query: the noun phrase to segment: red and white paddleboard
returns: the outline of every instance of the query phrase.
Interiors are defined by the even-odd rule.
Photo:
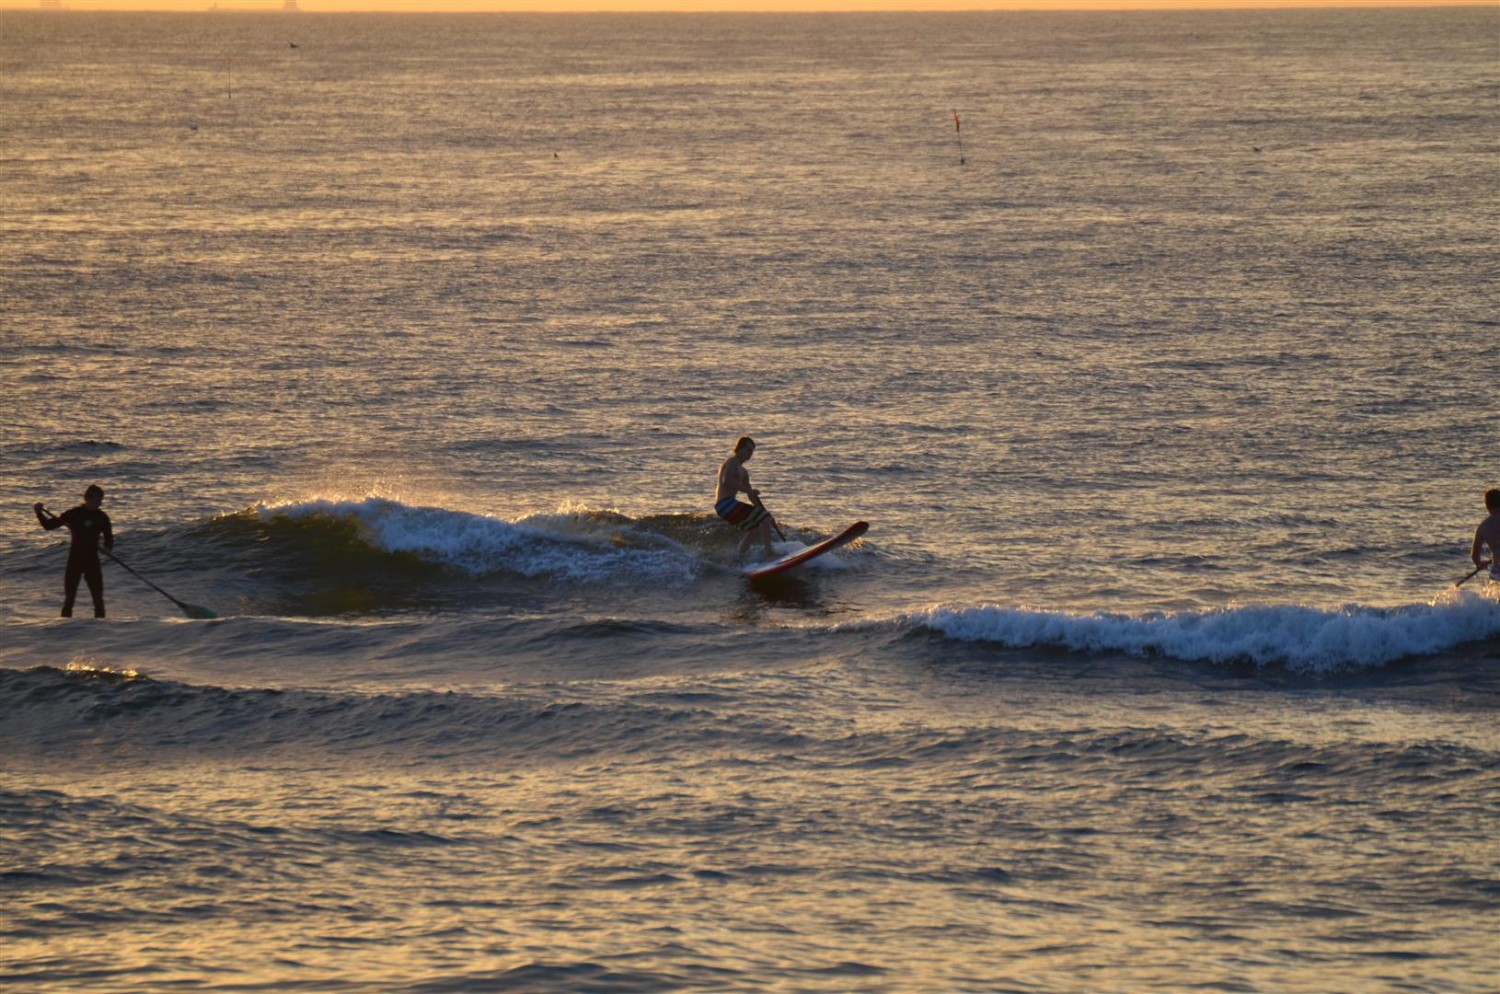
[[[860,521],[851,525],[838,535],[766,563],[748,565],[742,568],[741,573],[747,578],[752,580],[766,578],[789,570],[834,549],[838,548],[851,542],[865,534],[869,527],[868,522]]]

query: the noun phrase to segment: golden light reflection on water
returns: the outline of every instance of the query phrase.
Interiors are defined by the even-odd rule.
[[[315,769],[159,765],[147,774],[83,777],[61,786],[74,799],[57,812],[56,862],[81,882],[32,915],[89,917],[132,934],[117,952],[122,969],[169,962],[186,977],[215,962],[233,962],[240,983],[274,985],[327,975],[344,983],[488,980],[510,971],[539,970],[537,990],[568,990],[563,964],[601,966],[635,975],[676,976],[696,962],[726,981],[741,973],[808,990],[959,989],[1004,976],[1025,989],[1048,989],[1048,978],[1099,976],[1114,990],[1229,983],[1252,958],[1258,982],[1313,991],[1330,949],[1394,925],[1398,908],[1349,906],[1341,846],[1360,833],[1356,792],[1338,788],[1335,807],[1266,798],[1272,786],[1252,772],[1204,768],[1192,779],[1160,780],[1144,752],[1104,758],[1096,786],[1054,783],[1045,763],[971,770],[962,796],[934,782],[922,765],[816,764],[791,756],[724,756],[686,770],[649,761],[567,764],[436,777],[419,769],[374,774],[366,767]],[[1477,930],[1454,915],[1403,921],[1395,946],[1476,941]],[[1365,845],[1366,873],[1377,889],[1409,872],[1401,849]],[[94,928],[47,938],[49,956],[85,955],[99,940]],[[1379,985],[1384,960],[1339,967],[1350,985]],[[1433,857],[1459,867],[1467,857],[1457,839]],[[1313,770],[1300,790],[1309,796],[1329,787]]]
[[[91,657],[83,657],[71,660],[62,668],[69,676],[111,682],[125,682],[138,679],[143,675],[133,668],[121,668],[102,663]]]
[[[1352,683],[1287,680],[1268,691],[1213,667],[989,648],[965,671],[966,646],[919,639],[858,653],[818,634],[767,651],[768,630],[735,623],[726,639],[667,624],[675,588],[632,614],[613,585],[605,602],[569,586],[542,606],[589,622],[565,630],[466,610],[421,622],[240,620],[194,630],[130,623],[67,630],[140,659],[160,682],[88,655],[58,672],[7,674],[32,702],[0,749],[0,880],[0,933],[15,938],[0,970],[77,970],[54,985],[123,990],[184,986],[576,990],[586,985],[823,990],[1272,990],[1389,989],[1411,968],[1441,989],[1483,989],[1489,964],[1495,767],[1483,700],[1426,707],[1467,691],[1451,677],[1426,686],[1426,659]],[[1322,513],[1365,469],[1269,485],[1263,500],[1300,513],[1222,512],[1225,498],[1275,479],[1299,452],[1388,469],[1394,487],[1446,491],[1458,434],[1408,437],[1430,464],[1352,441],[1386,418],[1367,403],[1371,383],[1402,394],[1406,379],[1366,361],[1406,319],[1422,343],[1479,331],[1435,311],[1296,306],[1375,281],[1398,253],[1372,253],[1371,269],[1308,263],[1352,255],[1326,182],[1381,166],[1368,243],[1403,247],[1432,296],[1473,284],[1433,278],[1485,240],[1463,223],[1484,170],[1343,139],[1410,114],[1412,146],[1460,146],[1463,103],[1423,90],[1419,109],[1342,97],[1364,76],[1320,51],[1298,71],[1335,81],[1275,107],[1272,124],[1300,120],[1328,97],[1330,127],[1277,128],[1287,148],[1327,147],[1286,167],[1204,155],[1206,135],[1238,145],[1242,108],[1259,104],[1260,52],[1213,48],[1231,88],[1132,104],[1187,112],[1133,117],[1172,172],[1116,171],[1121,146],[1106,128],[1077,167],[1048,156],[1060,121],[1158,80],[1130,59],[1030,120],[1006,105],[1004,181],[1025,180],[997,215],[989,186],[961,209],[1006,238],[992,269],[932,251],[952,229],[911,224],[916,239],[856,262],[873,228],[833,223],[828,240],[795,241],[843,208],[783,210],[848,183],[856,199],[944,217],[957,185],[919,197],[903,159],[860,154],[817,181],[788,122],[827,118],[794,99],[789,118],[723,115],[748,88],[718,73],[711,120],[754,122],[767,168],[732,171],[724,188],[749,211],[702,212],[718,152],[673,175],[652,135],[599,148],[575,176],[629,175],[553,199],[553,178],[456,123],[494,120],[468,73],[399,76],[390,93],[439,94],[455,125],[390,140],[381,122],[424,120],[441,105],[391,98],[388,116],[366,117],[365,60],[303,45],[351,71],[347,88],[262,75],[259,96],[297,127],[263,127],[249,89],[219,115],[218,77],[179,45],[149,67],[74,59],[71,90],[38,67],[33,90],[64,138],[102,129],[105,160],[75,160],[76,184],[27,195],[38,236],[15,251],[33,294],[26,403],[47,427],[71,426],[80,393],[130,428],[128,459],[180,449],[224,456],[148,463],[158,518],[197,521],[201,493],[239,509],[304,483],[325,498],[394,464],[427,487],[453,462],[478,465],[435,505],[520,516],[585,494],[578,513],[596,515],[600,494],[574,474],[603,451],[676,499],[704,516],[700,438],[614,449],[620,425],[692,423],[747,382],[706,359],[697,329],[765,322],[744,340],[778,369],[824,368],[826,294],[869,297],[832,323],[870,328],[856,361],[824,371],[853,385],[825,415],[795,387],[762,405],[820,442],[764,471],[835,462],[843,428],[923,427],[859,498],[886,508],[880,546],[897,563],[899,535],[943,535],[978,581],[962,589],[950,556],[933,557],[934,599],[1022,601],[1077,565],[1056,527],[1098,507],[1069,467],[1055,517],[1014,470],[1065,453],[1065,466],[1150,449],[1161,479],[1125,488],[1105,559],[1068,605],[1187,610],[1251,590],[1278,601],[1326,593],[1327,570],[1358,572],[1380,598],[1390,575],[1361,569],[1311,536],[1363,523]],[[882,408],[923,329],[967,328],[967,288],[1032,289],[987,313],[1013,327],[1046,317],[1024,376],[979,376],[953,397],[909,388]],[[950,476],[922,458],[935,437],[973,466],[1006,463],[978,525],[919,513],[912,482]],[[1195,327],[1143,327],[1139,354],[1108,347],[1130,272],[1159,296],[1245,344],[1222,350]],[[547,93],[569,93],[568,121],[640,103],[641,123],[681,107],[648,82],[592,104],[537,66],[546,82],[515,96],[516,120],[549,119]],[[475,224],[467,241],[392,240],[393,218],[426,232],[497,207],[474,181],[496,165],[508,182],[538,176],[506,225]],[[1240,297],[1231,330],[1197,287],[1281,264],[1309,278],[1298,294]],[[172,266],[100,268],[91,290],[56,280],[59,234],[90,236],[79,196],[100,206],[83,258],[162,258]],[[862,81],[925,79],[928,67],[865,73],[796,75],[857,133]],[[716,224],[778,234],[763,252],[728,252],[714,268],[663,251]],[[990,335],[934,337],[928,380],[956,384],[993,363]],[[351,555],[340,529],[313,533],[318,585],[301,610],[368,609],[359,591],[329,582],[323,544]],[[1234,219],[1200,241],[1173,191],[1203,185]],[[141,239],[188,174],[206,179],[176,238]],[[168,171],[147,170],[137,150],[197,119]],[[1452,92],[1482,91],[1488,63],[1423,68]],[[83,354],[51,344],[78,326],[110,328],[121,344]],[[881,343],[879,312],[912,315],[943,296],[958,302]],[[17,490],[80,458],[67,449],[21,459]],[[268,175],[323,206],[263,211]],[[1054,93],[1055,65],[1044,60],[1004,91]],[[865,604],[917,589],[871,566]],[[213,317],[133,329],[120,316],[162,310]],[[230,590],[279,559],[226,556]],[[777,245],[864,270],[784,267]],[[41,658],[58,659],[59,627],[23,627]],[[594,290],[524,303],[527,279]],[[1230,425],[1269,422],[1270,447],[1243,446]],[[326,304],[300,271],[320,271],[351,305]],[[454,314],[515,309],[518,319],[471,327]],[[1360,88],[1373,96],[1413,71],[1399,62]],[[209,545],[203,532],[171,529],[158,547]],[[1047,389],[1015,389],[989,422],[985,398],[1021,380]],[[471,248],[485,279],[446,280]],[[988,435],[1005,458],[979,459],[962,439]],[[724,275],[742,269],[782,282],[740,289]],[[451,680],[485,685],[464,699],[429,691]],[[655,665],[683,675],[675,687],[634,678]],[[1198,570],[1241,543],[1240,570]],[[371,691],[316,692],[357,671]],[[1307,410],[1351,433],[1322,435],[1299,420]],[[1449,360],[1412,350],[1402,366],[1431,371]],[[1276,547],[1261,588],[1245,563]],[[1406,557],[1427,571],[1435,560],[1420,535]],[[806,492],[849,485],[842,473],[804,483]],[[679,392],[681,369],[719,377]],[[326,124],[332,156],[303,143]],[[661,212],[623,210],[644,189]],[[597,74],[611,95],[634,71]],[[502,436],[526,439],[530,456],[491,443]],[[1439,173],[1451,206],[1429,213]],[[932,268],[889,269],[906,251]],[[385,560],[360,547],[350,572]],[[135,106],[129,134],[105,125]],[[415,64],[401,36],[391,65]],[[391,311],[398,285],[418,302]],[[493,330],[503,349],[470,349]]]

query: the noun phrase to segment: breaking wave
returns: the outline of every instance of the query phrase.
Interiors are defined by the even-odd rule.
[[[708,563],[701,549],[691,547],[699,530],[708,533],[707,520],[678,515],[681,520],[639,521],[612,512],[582,510],[532,515],[513,522],[487,515],[428,506],[415,506],[379,496],[356,500],[321,499],[260,505],[219,519],[214,526],[228,537],[252,538],[258,543],[268,543],[271,555],[312,557],[324,568],[343,566],[406,565],[414,569],[436,567],[475,576],[500,573],[578,583],[641,581],[678,586],[692,582]]]
[[[1078,614],[1007,608],[991,604],[969,607],[936,607],[904,616],[904,622],[961,642],[993,643],[1009,648],[1050,647],[1085,653],[1121,652],[1132,655],[1166,657],[1187,662],[1252,663],[1259,666],[1282,665],[1299,672],[1326,673],[1378,667],[1401,659],[1437,654],[1470,643],[1500,638],[1500,603],[1479,595],[1455,592],[1430,604],[1385,609],[1353,605],[1331,610],[1300,606],[1238,606],[1206,611],[1128,615],[1108,613]]]

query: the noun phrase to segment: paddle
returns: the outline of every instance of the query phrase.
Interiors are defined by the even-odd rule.
[[[160,587],[139,573],[107,550],[102,550],[107,557],[172,602],[180,608],[188,618],[197,619],[215,619],[219,617],[215,612],[208,608],[179,601]]]
[[[781,541],[787,541],[785,536],[775,518],[760,500],[757,495],[754,499],[756,505],[766,512],[771,524]]]
[[[1457,581],[1453,585],[1455,589],[1462,586],[1467,581],[1472,578],[1485,568],[1488,563],[1478,566],[1463,578]]]

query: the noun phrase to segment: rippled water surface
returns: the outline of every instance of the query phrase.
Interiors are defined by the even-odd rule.
[[[15,990],[598,991],[1489,991],[1499,986],[1500,588],[1459,580],[1496,466],[1497,71],[1494,8],[1149,14],[566,16],[0,14],[0,840],[0,982]],[[747,585],[709,505],[716,466],[746,432],[761,443],[749,470],[794,548],[866,519],[866,538],[770,584]],[[29,513],[38,499],[60,512],[94,481],[106,487],[120,558],[175,599],[222,615],[202,622],[110,564],[105,622],[57,620],[63,548]]]

